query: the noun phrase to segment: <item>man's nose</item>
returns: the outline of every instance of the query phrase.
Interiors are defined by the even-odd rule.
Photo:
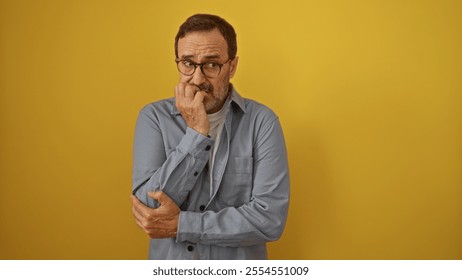
[[[197,67],[192,77],[191,82],[194,84],[198,85],[202,84],[205,80],[205,77],[203,73],[201,68],[199,67]]]

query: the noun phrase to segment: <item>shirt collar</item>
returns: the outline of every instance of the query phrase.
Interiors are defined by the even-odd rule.
[[[231,90],[231,103],[236,103],[237,106],[245,113],[246,111],[244,98],[241,97],[232,84],[230,84]],[[171,114],[176,115],[180,114],[174,103],[173,105],[171,113]],[[227,102],[226,101],[224,106],[226,106]]]
[[[231,101],[237,104],[240,109],[245,113],[246,111],[244,98],[240,96],[238,92],[237,92],[232,84],[229,85],[232,87],[231,92]]]

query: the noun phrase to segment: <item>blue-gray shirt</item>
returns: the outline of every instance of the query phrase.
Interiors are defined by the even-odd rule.
[[[149,259],[267,259],[266,242],[279,239],[284,229],[288,210],[289,196],[289,176],[285,143],[282,130],[277,116],[265,106],[254,101],[242,98],[233,87],[229,102],[225,103],[229,109],[216,155],[213,170],[209,170],[208,161],[215,141],[204,136],[187,126],[176,107],[174,98],[167,99],[149,104],[140,111],[136,127],[134,145],[133,192],[143,203],[153,208],[158,206],[157,202],[147,196],[147,192],[162,190],[181,208],[176,238],[150,239]],[[213,172],[212,183],[208,172]]]

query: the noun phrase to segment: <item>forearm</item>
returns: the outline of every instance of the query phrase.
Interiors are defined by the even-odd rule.
[[[210,245],[238,247],[243,246],[248,246],[278,240],[283,232],[287,215],[289,197],[281,199],[278,204],[269,206],[264,203],[254,201],[247,205],[242,206],[238,208],[230,207],[224,209],[218,212],[208,211],[202,213],[185,211],[180,213],[177,241],[185,241],[194,242]],[[278,210],[278,213],[269,210],[270,206]]]
[[[213,140],[204,136],[189,128],[179,142],[173,151],[166,155],[162,134],[149,119],[140,114],[137,124],[135,135],[134,153],[133,174],[133,194],[137,196],[143,203],[151,207],[157,207],[153,200],[148,197],[147,193],[153,191],[162,191],[168,194],[177,205],[181,205],[198,178],[208,160],[210,147],[213,143]]]

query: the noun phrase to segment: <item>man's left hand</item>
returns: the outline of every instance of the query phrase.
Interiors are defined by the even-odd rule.
[[[180,210],[178,206],[163,192],[160,191],[156,192],[149,192],[148,196],[156,200],[160,203],[159,207],[154,209],[146,206],[142,203],[132,194],[132,209],[137,225],[147,233],[150,238],[163,238],[176,237]]]

